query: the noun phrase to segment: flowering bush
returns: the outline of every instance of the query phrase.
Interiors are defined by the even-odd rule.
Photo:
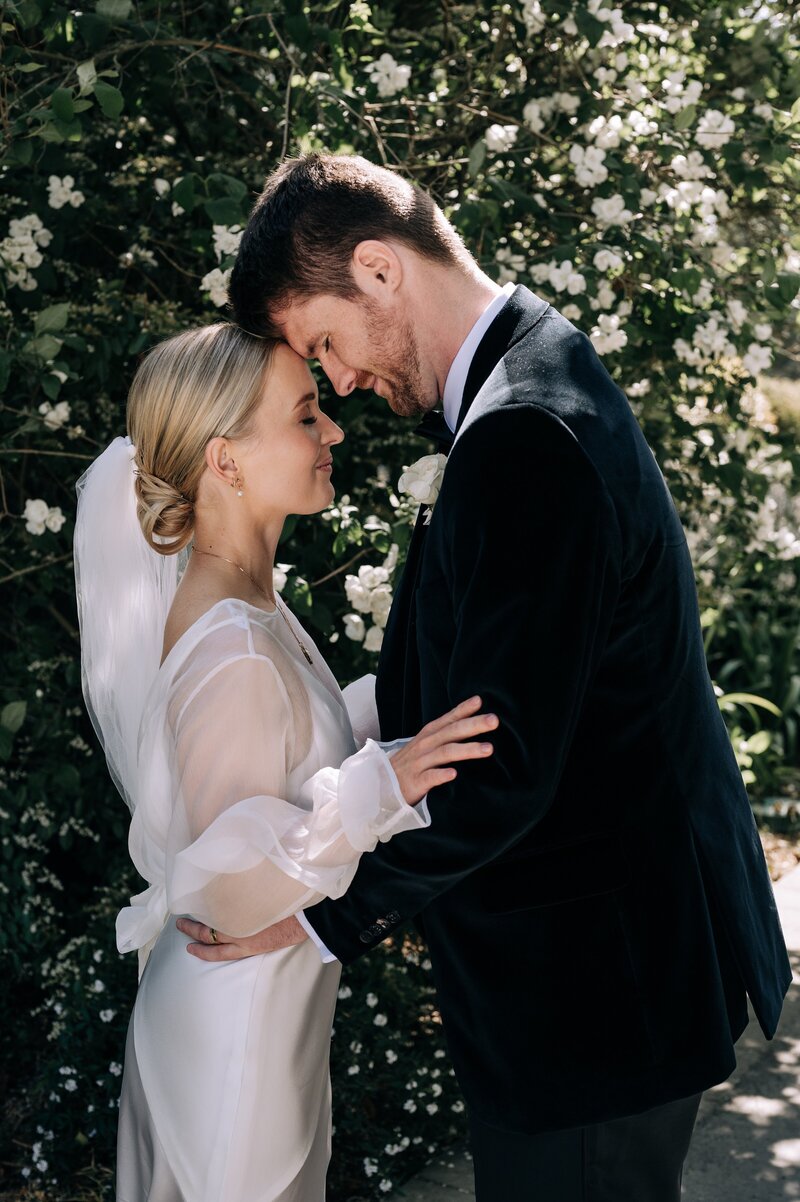
[[[46,0],[22,0],[4,8],[3,187],[0,203],[0,399],[4,676],[0,698],[0,946],[4,1013],[15,1016],[0,1027],[4,1186],[50,1199],[107,1194],[124,1034],[137,970],[113,948],[113,914],[137,886],[125,849],[126,812],[111,786],[82,706],[70,552],[77,475],[123,426],[124,397],[139,354],[157,339],[224,312],[227,280],[252,198],[283,154],[314,149],[356,151],[410,176],[432,192],[490,276],[534,287],[584,330],[628,394],[677,500],[695,559],[709,659],[744,772],[758,796],[791,788],[800,716],[798,451],[757,378],[797,345],[800,76],[787,1],[762,5],[554,0],[466,1],[455,10],[426,0],[240,6],[219,0],[191,10],[128,0],[101,0],[79,12]],[[345,974],[334,1045],[336,1147],[331,1198],[380,1198],[451,1135],[459,1113],[419,947],[386,946]],[[337,453],[338,499],[322,519],[287,523],[275,583],[323,644],[342,683],[373,667],[424,481],[419,469],[396,486],[400,473],[429,449],[371,395],[337,400],[326,393],[349,437]]]

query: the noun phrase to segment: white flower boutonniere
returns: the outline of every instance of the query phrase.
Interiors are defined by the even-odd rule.
[[[421,458],[405,469],[398,483],[398,489],[428,509],[425,519],[425,525],[430,523],[433,507],[438,497],[448,457],[442,454],[432,454]]]

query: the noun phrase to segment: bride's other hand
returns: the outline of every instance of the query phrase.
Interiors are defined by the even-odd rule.
[[[195,941],[187,945],[187,951],[198,958],[208,962],[234,961],[277,950],[303,942],[309,936],[293,915],[249,937],[233,937],[214,930],[206,925],[187,918],[177,918],[176,925],[180,931]]]
[[[457,772],[451,765],[455,762],[488,758],[494,750],[491,743],[474,740],[478,737],[498,727],[497,715],[478,713],[483,702],[476,696],[462,703],[422,728],[419,733],[401,748],[391,753],[390,758],[404,797],[409,804],[416,805],[431,789],[455,779]]]

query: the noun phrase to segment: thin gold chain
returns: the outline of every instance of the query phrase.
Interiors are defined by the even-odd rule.
[[[236,562],[218,554],[204,551],[193,546],[193,552],[222,560],[237,568],[265,598],[269,602],[273,601],[266,592],[250,574]],[[277,596],[274,599],[276,608],[281,615],[303,654],[309,664],[313,663],[310,653],[297,634]]]

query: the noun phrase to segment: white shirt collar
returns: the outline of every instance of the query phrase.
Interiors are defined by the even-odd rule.
[[[462,403],[464,390],[469,370],[476,351],[485,333],[516,287],[516,283],[510,282],[504,286],[503,290],[492,299],[471,329],[453,360],[446,379],[443,391],[443,406],[446,423],[451,431],[455,431]]]

